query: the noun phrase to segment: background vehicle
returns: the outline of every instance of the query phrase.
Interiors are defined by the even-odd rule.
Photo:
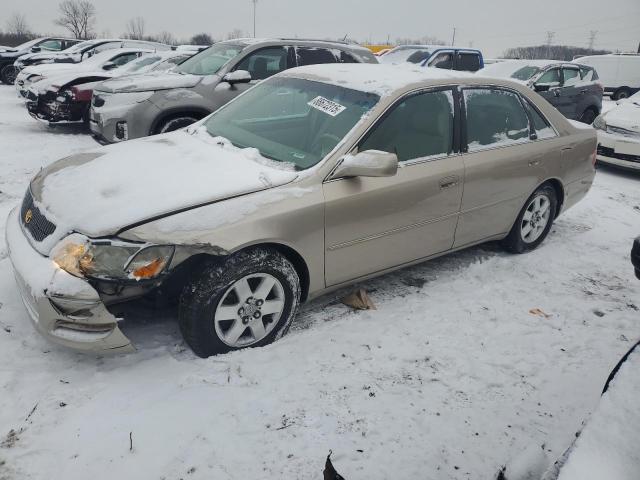
[[[55,63],[79,63],[91,57],[96,54],[112,49],[121,48],[140,48],[158,52],[163,51],[171,50],[171,46],[155,42],[139,40],[117,39],[97,39],[80,42],[65,51],[54,53],[35,53],[24,55],[16,60],[15,65],[19,71],[27,67],[37,65]]]
[[[28,75],[26,82],[33,82],[34,77],[38,80],[25,90],[23,86],[20,92],[27,97],[26,106],[28,111],[34,118],[52,123],[65,122],[87,121],[93,89],[96,83],[115,76],[130,75],[141,70],[145,71],[165,61],[161,55],[146,50],[122,48],[103,52],[80,64],[58,65],[45,65],[30,67],[21,72]],[[133,61],[137,62],[132,66],[128,65]],[[144,58],[139,57],[152,53]],[[41,72],[31,74],[30,71]],[[166,52],[171,55],[175,52]]]
[[[598,73],[600,80],[604,85],[604,92],[611,94],[612,99],[617,100],[629,97],[640,90],[640,54],[628,55],[609,54],[605,55],[587,56],[579,58],[578,62],[583,65],[587,65],[595,69]]]
[[[153,75],[138,77],[133,82],[125,78],[106,81],[95,90],[90,117],[90,127],[97,139],[103,142],[116,142],[180,129],[202,118],[223,105],[258,82],[289,68],[313,64],[344,63],[377,63],[376,57],[366,48],[351,44],[297,39],[286,39],[272,40],[238,39],[218,43],[190,58],[173,71],[163,76]]]
[[[510,251],[522,253],[540,246],[558,215],[584,197],[593,182],[596,135],[592,128],[572,123],[527,88],[513,82],[458,76],[435,69],[409,69],[398,76],[398,67],[374,65],[315,65],[287,71],[264,81],[196,125],[178,132],[70,156],[43,169],[31,183],[20,211],[14,209],[7,223],[7,242],[20,288],[34,294],[24,295],[41,333],[56,342],[86,350],[131,349],[113,314],[133,298],[156,293],[180,298],[180,326],[187,343],[201,356],[271,343],[287,332],[301,301],[352,283],[489,240],[502,240]],[[83,298],[81,315],[75,297]]]
[[[485,77],[509,78],[524,83],[536,91],[568,118],[590,124],[601,113],[603,90],[602,86],[598,81],[598,74],[593,68],[574,63],[545,60],[508,60],[489,65],[476,74]]]
[[[631,258],[635,270],[635,274],[638,279],[640,279],[640,237],[635,239],[632,249]]]
[[[628,99],[620,100],[617,106],[597,117],[593,124],[598,131],[598,148],[597,157],[598,161],[607,164],[636,170],[640,170],[640,91]]]
[[[15,79],[16,71],[13,65],[18,58],[26,54],[38,52],[53,52],[62,51],[78,43],[79,40],[70,39],[55,37],[45,37],[32,40],[24,43],[16,47],[6,50],[0,52],[0,80],[6,84],[13,84]]]
[[[381,63],[390,64],[412,63],[430,67],[474,72],[484,67],[484,65],[482,53],[478,50],[465,48],[428,45],[403,45],[394,48],[379,58]]]

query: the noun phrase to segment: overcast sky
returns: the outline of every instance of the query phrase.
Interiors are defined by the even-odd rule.
[[[429,35],[451,43],[454,25],[456,29],[455,44],[480,48],[487,57],[499,56],[507,47],[545,44],[548,30],[555,33],[553,43],[588,47],[590,31],[596,30],[595,47],[636,52],[640,38],[640,0],[502,0],[483,1],[475,0],[445,1],[413,0],[257,0],[257,36],[291,36],[321,38],[348,36],[359,41],[385,42],[387,38],[418,38]],[[228,32],[238,27],[248,35],[253,33],[252,0],[93,0],[98,12],[96,33],[118,36],[124,32],[127,20],[136,16],[145,17],[147,34],[168,30],[179,38],[188,38],[195,33],[206,32],[217,38],[224,38]],[[8,17],[15,12],[26,13],[30,29],[38,32],[63,33],[53,22],[57,15],[57,0],[3,0],[0,12],[0,28],[5,29]]]

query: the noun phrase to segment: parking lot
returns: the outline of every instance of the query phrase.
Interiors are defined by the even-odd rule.
[[[0,479],[38,478],[41,472],[56,472],[56,478],[99,479],[129,478],[144,465],[144,478],[319,478],[328,451],[344,478],[490,478],[504,463],[530,445],[544,445],[553,459],[564,451],[596,405],[607,374],[639,334],[640,288],[628,260],[632,239],[640,233],[640,176],[601,168],[587,198],[558,219],[544,245],[527,255],[510,255],[494,244],[475,247],[362,284],[378,309],[356,313],[338,301],[348,290],[322,297],[304,306],[289,335],[273,345],[200,360],[185,346],[171,313],[128,320],[124,328],[137,347],[136,353],[116,356],[84,355],[51,345],[34,331],[14,283],[4,240],[4,218],[20,202],[30,178],[44,165],[85,148],[102,148],[76,127],[49,127],[30,119],[12,87],[0,86],[0,321]]]

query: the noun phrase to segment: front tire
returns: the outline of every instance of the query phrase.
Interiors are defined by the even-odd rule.
[[[4,83],[8,85],[13,85],[17,76],[17,69],[12,65],[7,65],[0,70],[0,80]]]
[[[200,119],[193,116],[187,115],[182,115],[180,116],[171,118],[164,121],[159,125],[155,128],[154,134],[161,134],[170,132],[175,131],[188,126],[194,123]]]
[[[509,234],[504,241],[505,248],[514,253],[523,253],[535,249],[544,241],[550,230],[557,211],[558,201],[555,190],[551,185],[542,185],[528,199],[515,222]]]
[[[193,276],[184,289],[180,300],[179,323],[183,338],[196,354],[203,358],[244,348],[263,346],[275,341],[287,332],[299,308],[301,292],[299,277],[291,262],[275,250],[263,248],[258,248],[236,253],[220,262],[211,262]]]
[[[628,98],[631,96],[631,91],[629,88],[625,87],[620,87],[622,88],[617,89],[612,96],[613,101],[614,100],[618,100]]]

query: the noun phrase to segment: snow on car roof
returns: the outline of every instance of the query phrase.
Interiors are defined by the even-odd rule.
[[[356,43],[352,43],[335,40],[312,39],[306,38],[256,38],[250,37],[248,38],[240,38],[222,41],[218,43],[224,43],[249,46],[252,45],[269,42],[280,42],[303,43],[307,42],[316,43],[327,45],[338,46],[344,48],[346,47],[355,50],[371,51],[369,49]]]
[[[298,76],[313,80],[334,84],[348,88],[377,94],[383,96],[389,95],[393,92],[414,84],[432,80],[447,80],[473,78],[474,76],[465,72],[455,71],[411,65],[359,64],[322,64],[295,68],[281,73],[282,76]]]

